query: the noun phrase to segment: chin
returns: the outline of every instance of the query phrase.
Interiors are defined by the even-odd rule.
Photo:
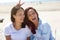
[[[19,21],[21,23],[24,21]]]

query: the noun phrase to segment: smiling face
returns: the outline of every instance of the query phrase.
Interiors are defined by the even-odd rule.
[[[19,9],[19,11],[18,9],[16,15],[13,15],[13,16],[15,20],[15,22],[20,22],[21,24],[24,20],[25,15],[24,14],[24,10],[23,9]]]
[[[28,19],[34,23],[34,22],[38,20],[38,16],[36,12],[32,9],[29,9],[27,13]]]

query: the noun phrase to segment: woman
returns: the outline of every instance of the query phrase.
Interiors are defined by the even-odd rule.
[[[12,24],[8,25],[5,29],[5,33],[4,31],[6,39],[7,40],[29,40],[30,32],[31,31],[27,28],[26,28],[25,24],[26,26],[25,22],[25,18],[24,9],[22,7],[18,6],[14,6],[11,11],[11,18]]]
[[[54,40],[53,36],[52,35],[50,25],[48,23],[44,22],[38,17],[38,13],[37,12],[34,8],[30,7],[26,9],[25,10],[26,22],[27,24],[31,30],[32,34],[30,38],[32,39],[30,40]],[[31,24],[33,25],[30,25]]]

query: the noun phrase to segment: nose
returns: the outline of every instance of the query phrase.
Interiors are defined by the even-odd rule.
[[[33,13],[31,16],[34,17]]]

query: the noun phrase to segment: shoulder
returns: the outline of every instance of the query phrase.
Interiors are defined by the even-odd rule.
[[[12,24],[7,24],[9,25],[6,25],[4,29],[6,30],[10,30],[12,26]]]
[[[28,37],[32,35],[32,33],[29,27],[27,25],[26,28],[27,32],[26,30],[27,37]]]
[[[45,27],[50,27],[50,24],[46,21],[42,19],[41,22],[42,20],[42,25]]]
[[[9,36],[7,35],[11,35],[11,24],[7,25],[4,29],[4,35]]]
[[[42,18],[41,23],[41,29],[44,29],[42,28],[47,29],[51,29],[50,26],[50,24],[44,20]]]
[[[27,24],[25,29],[28,33],[29,32],[31,31],[29,27],[28,28]]]
[[[22,29],[22,31],[28,38],[31,34],[31,32],[29,28],[27,27],[29,26],[24,26],[26,27]]]
[[[46,22],[47,23],[43,23],[42,26],[46,28],[50,29],[50,25]]]

